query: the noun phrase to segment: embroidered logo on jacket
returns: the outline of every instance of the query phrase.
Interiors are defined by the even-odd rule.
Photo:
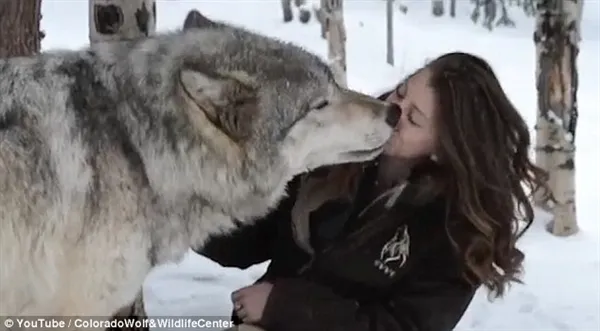
[[[379,259],[375,260],[374,265],[380,270],[390,277],[394,277],[397,269],[399,269],[404,266],[409,256],[410,244],[410,238],[407,225],[403,225],[397,229],[393,237],[385,243],[380,252]]]

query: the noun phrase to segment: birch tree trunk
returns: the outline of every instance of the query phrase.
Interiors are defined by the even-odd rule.
[[[327,33],[329,29],[330,17],[329,13],[327,11],[328,4],[328,0],[320,0],[320,2],[319,6],[314,12],[315,16],[317,20],[320,24],[321,38],[326,39],[327,39]]]
[[[44,34],[40,31],[41,9],[41,0],[0,0],[0,58],[26,56],[30,56],[39,52],[41,47],[41,40]]]
[[[327,6],[325,10],[329,18],[329,24],[327,33],[328,51],[328,58],[330,62],[330,65],[336,80],[341,86],[347,86],[346,69],[346,33],[343,15],[343,0],[327,0]]]
[[[91,44],[105,42],[111,42],[127,40],[133,40],[146,37],[152,35],[156,32],[156,4],[154,0],[88,0],[89,4],[89,38]],[[142,289],[140,291],[132,304],[123,308],[113,316],[113,320],[117,320],[142,321],[148,318],[145,310]],[[131,331],[149,331],[148,327],[122,327],[109,328],[108,330]]]
[[[440,17],[444,15],[444,4],[443,0],[432,0],[432,12],[433,16],[438,17]]]
[[[128,40],[146,37],[155,33],[156,29],[156,5],[155,0],[89,0],[89,35],[90,43],[106,42]]]
[[[387,54],[386,56],[388,64],[394,66],[394,0],[387,0],[387,5],[385,13],[386,13],[387,33]]]
[[[547,37],[548,31],[544,31],[546,26],[556,25],[557,14],[550,14],[551,9],[543,9],[547,4],[540,3],[540,11],[536,17],[536,28],[534,32],[534,40],[536,52],[536,81],[538,110],[535,127],[536,135],[536,142],[535,151],[536,165],[548,172],[551,166],[553,146],[556,144],[556,133],[551,131],[550,119],[548,112],[550,100],[549,92],[551,87],[546,86],[549,82],[549,78],[545,77],[550,72],[552,65],[552,60],[547,49],[554,45],[548,45],[550,40]],[[533,194],[534,203],[540,208],[550,212],[552,208],[552,202],[544,192],[538,191]],[[548,186],[551,192],[554,186],[549,177]]]
[[[576,62],[579,50],[580,32],[580,25],[583,7],[583,0],[539,0],[537,11],[537,23],[534,39],[536,46],[538,65],[537,69],[538,115],[536,126],[537,137],[536,150],[536,162],[550,174],[549,185],[554,199],[553,203],[543,199],[540,192],[536,197],[537,203],[551,208],[555,217],[547,229],[557,236],[567,236],[578,232],[576,216],[575,185],[575,137],[578,114],[577,103],[578,75]]]
[[[283,19],[284,23],[291,22],[293,19],[292,4],[292,0],[281,0],[282,11],[283,15]]]
[[[386,14],[387,32],[387,63],[393,66],[394,64],[394,45],[393,41],[394,35],[393,12],[393,8],[394,0],[387,0]]]

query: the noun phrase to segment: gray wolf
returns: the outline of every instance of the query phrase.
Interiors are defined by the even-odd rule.
[[[400,114],[389,104],[338,86],[326,64],[320,58],[296,46],[236,26],[222,25],[164,33],[142,40],[96,44],[82,50],[48,52],[30,58],[0,59],[0,261],[0,315],[110,316],[133,301],[151,267],[180,260],[190,247],[200,248],[209,236],[225,232],[267,214],[285,194],[286,183],[295,175],[324,165],[365,161],[379,155]]]

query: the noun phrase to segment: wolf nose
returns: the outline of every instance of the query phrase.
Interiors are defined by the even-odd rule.
[[[400,107],[396,104],[392,104],[388,107],[386,117],[386,123],[393,128],[396,126],[399,121],[401,117],[402,111]]]

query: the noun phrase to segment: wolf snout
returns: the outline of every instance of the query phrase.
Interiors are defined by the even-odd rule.
[[[390,104],[387,108],[386,118],[386,122],[390,127],[395,128],[401,117],[402,111],[400,107],[398,105],[394,104]]]

